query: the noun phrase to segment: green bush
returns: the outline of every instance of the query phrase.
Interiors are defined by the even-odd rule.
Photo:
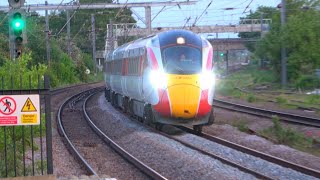
[[[316,88],[319,88],[320,86],[320,79],[318,77],[311,75],[304,75],[302,76],[296,80],[295,85],[297,89],[308,90]]]
[[[247,132],[245,133],[249,132],[249,128],[246,122],[242,121],[238,121],[232,125],[236,127],[237,127],[238,130],[243,132]]]
[[[247,101],[251,103],[256,101],[257,99],[255,95],[251,94],[249,94],[247,98]]]
[[[308,102],[306,103],[312,104],[316,104],[314,105],[319,104],[320,104],[320,95],[312,94],[313,95],[308,95],[306,101]]]
[[[4,77],[4,87],[0,87],[3,89],[20,89],[21,87],[25,89],[33,88],[33,89],[38,87],[38,79],[39,75],[43,81],[44,75],[47,71],[47,67],[44,65],[39,63],[39,64],[28,67],[28,65],[31,61],[31,53],[28,54],[25,54],[19,58],[14,61],[8,60],[7,59],[4,63],[0,68],[0,77]],[[20,77],[22,81],[21,85],[20,83]],[[31,79],[31,83],[30,85],[30,81]]]
[[[218,84],[220,85],[217,85],[217,90],[219,93],[220,94],[225,96],[230,95],[231,95],[234,90],[234,85],[230,82],[224,81],[226,82],[222,82]]]
[[[280,121],[278,116],[272,116],[273,126],[262,131],[262,134],[265,136],[275,138],[278,142],[279,143],[285,144],[294,147],[300,147],[307,148],[312,147],[312,139],[304,136],[304,135],[289,128],[285,128],[281,126]]]
[[[287,99],[284,98],[279,96],[280,97],[276,97],[276,102],[279,104],[286,104],[287,103]]]

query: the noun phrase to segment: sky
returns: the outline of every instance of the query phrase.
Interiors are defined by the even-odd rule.
[[[194,24],[198,26],[205,25],[233,25],[238,24],[240,17],[244,17],[251,11],[249,10],[255,11],[258,6],[269,6],[276,7],[282,0],[197,0],[197,3],[194,5],[184,5],[179,7],[177,6],[166,7],[162,9],[164,7],[151,7],[152,20],[152,27],[190,26]],[[130,2],[128,3],[139,2],[158,2],[169,1],[167,0],[117,0],[121,3],[123,3]],[[27,4],[44,4],[45,0],[25,0]],[[71,0],[48,0],[49,4],[67,3]],[[144,8],[133,8],[143,19],[145,15]],[[134,15],[133,16],[138,22],[138,26],[145,27],[143,23]],[[8,5],[7,0],[0,0],[0,6],[4,6]],[[227,36],[233,36],[232,34],[228,33]],[[183,0],[172,0],[178,2]],[[210,2],[212,2],[210,6],[209,5]]]

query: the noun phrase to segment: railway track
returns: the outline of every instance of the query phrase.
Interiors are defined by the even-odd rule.
[[[85,118],[90,126],[95,132],[104,142],[110,146],[118,153],[124,158],[133,164],[144,173],[153,179],[160,180],[168,179],[166,178],[158,172],[154,170],[132,155],[124,149],[109,137],[96,126],[91,119],[88,114],[86,110],[86,105],[88,100],[92,95],[88,97],[83,104],[83,110],[85,117]]]
[[[270,156],[245,147],[243,148],[236,144],[222,142],[226,140],[222,140],[205,134],[200,135],[200,136],[211,141],[213,141],[236,150],[252,155],[273,163],[296,170],[296,171],[316,177],[320,177],[320,172],[300,166],[295,166],[295,164],[276,158]],[[213,158],[218,159],[224,163],[230,166],[235,167],[246,173],[251,174],[256,177],[260,179],[272,179],[275,177],[269,177],[261,173],[255,171],[249,168],[247,168],[240,164],[230,161],[226,159],[205,151],[198,148],[197,147],[174,138],[175,137],[167,137],[173,139],[188,147]],[[84,109],[86,105],[88,97],[85,100],[78,95],[78,100],[72,100],[74,102],[81,100],[85,101],[83,105],[83,111],[85,112],[85,116],[92,129],[97,129],[95,130],[102,139],[114,149],[117,151],[119,150],[122,151],[124,150],[118,145],[114,144],[110,138],[105,136],[105,134],[95,126],[93,122],[88,119],[90,119],[88,115]],[[148,170],[142,170],[148,176],[154,179],[165,179],[165,177],[157,175],[157,172],[148,167],[144,167],[143,168],[144,164],[140,162],[132,162],[136,166],[140,169],[146,168]],[[119,153],[131,162],[138,160],[131,155],[124,152]],[[186,128],[182,130],[187,132],[194,133],[191,129],[187,130]],[[88,167],[88,172],[93,168]],[[72,98],[66,100],[66,102],[71,100]],[[94,174],[94,171],[89,174]],[[77,96],[76,95],[72,97],[74,98]],[[85,96],[89,97],[89,95]],[[60,109],[59,112],[60,115]]]
[[[66,132],[65,129],[63,122],[62,114],[64,109],[68,104],[69,102],[74,101],[72,102],[74,105],[75,101],[74,98],[83,96],[87,92],[87,90],[80,93],[74,95],[69,98],[63,102],[58,111],[57,118],[57,124],[59,133],[63,139],[69,151],[72,153],[75,158],[79,160],[85,169],[87,170],[88,174],[93,175],[98,175],[97,173],[85,159],[80,153],[74,145],[69,137]],[[66,90],[60,89],[54,92],[58,93]]]
[[[236,150],[265,160],[281,166],[295,170],[304,174],[316,177],[320,177],[320,172],[306,167],[295,164],[267,154],[257,151],[251,149],[219,138],[211,136],[207,134],[202,134],[200,135],[192,129],[185,127],[178,127],[186,132],[194,134],[204,138],[210,141],[212,141]],[[228,159],[204,150],[190,143],[181,140],[175,136],[169,135],[159,131],[155,131],[168,138],[178,142],[189,148],[190,148],[210,157],[218,160],[226,164],[241,170],[242,171],[252,175],[260,179],[273,179],[277,177],[270,177],[258,171],[248,168],[243,165]],[[139,121],[136,122],[140,123],[143,126],[147,126]]]
[[[233,167],[237,168],[242,171],[252,175],[259,179],[264,179],[269,180],[274,179],[259,172],[246,167],[238,163],[232,161],[220,156],[206,151],[190,143],[183,141],[176,137],[165,133],[159,132],[162,135],[170,139],[172,139],[186,146],[208,156],[212,158],[217,159],[222,162]],[[191,131],[196,133],[194,134],[198,134],[193,130]]]
[[[199,152],[200,153],[212,158],[218,160],[227,165],[238,169],[241,171],[252,175],[259,179],[273,179],[263,174],[248,168],[244,167],[243,165],[239,164],[227,159],[214,154],[203,150],[189,143],[182,141],[175,137],[159,131],[152,129],[151,130],[177,142],[183,144],[184,146]],[[113,141],[108,137],[91,121],[89,116],[85,111],[86,101],[83,106],[85,107],[83,107],[85,114],[85,116],[88,121],[90,125],[94,130],[104,141],[112,146],[115,150],[120,151],[121,154],[126,154],[123,156],[127,159],[131,159],[134,158],[129,155],[120,147]],[[149,176],[155,179],[158,179],[162,177],[160,175],[160,177],[153,175],[154,171],[152,170],[151,172],[147,172]],[[134,117],[129,117],[135,119],[137,123],[141,124],[140,125],[145,127],[149,127],[149,126],[138,120]],[[147,166],[147,171],[149,171],[148,168]],[[120,109],[120,113],[122,113]],[[140,166],[142,165],[137,165]]]
[[[263,153],[235,143],[222,139],[218,137],[214,136],[204,133],[198,134],[197,132],[190,128],[183,126],[175,126],[182,130],[188,132],[206,139],[223,145],[242,152],[248,154],[258,157],[265,160],[279,165],[285,167],[295,170],[304,174],[306,174],[319,178],[320,176],[320,171],[319,171],[303,166],[284,160],[274,156]]]
[[[213,106],[233,111],[249,114],[261,117],[271,118],[274,116],[278,116],[280,120],[292,123],[300,124],[304,125],[309,126],[320,128],[320,119],[317,118],[304,116],[282,112],[270,110],[249,106],[239,104],[225,101],[217,99],[214,99],[214,101]]]
[[[140,170],[140,171],[153,179],[167,179],[149,167],[144,164],[136,158],[127,152],[108,137],[94,125],[87,114],[85,109],[86,107],[86,103],[90,96],[103,89],[99,88],[96,88],[94,89],[88,90],[80,93],[73,96],[68,99],[60,106],[58,114],[58,125],[59,131],[61,135],[64,139],[66,145],[71,152],[81,163],[85,168],[90,175],[94,175],[98,176],[98,174],[78,149],[77,142],[68,136],[68,132],[65,130],[65,126],[63,122],[63,110],[68,104],[71,109],[75,109],[76,104],[80,101],[83,101],[82,110],[84,113],[86,120],[90,126],[107,145],[112,147],[119,155],[127,160]]]

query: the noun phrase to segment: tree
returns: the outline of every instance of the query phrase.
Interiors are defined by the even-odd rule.
[[[280,13],[278,9],[274,7],[259,6],[255,12],[249,12],[251,13],[244,18],[239,19],[260,19],[262,13],[263,18],[266,19],[275,19]],[[238,36],[241,38],[250,38],[257,39],[261,37],[261,33],[259,32],[240,32]],[[245,44],[248,49],[250,52],[254,52],[255,48],[255,43],[249,42],[248,42]]]
[[[297,0],[289,0],[287,10],[287,21],[285,26],[281,26],[279,14],[273,18],[273,22],[270,30],[266,36],[257,43],[254,53],[260,58],[267,58],[270,62],[273,69],[277,75],[278,79],[280,80],[281,61],[280,54],[281,44],[285,44],[287,51],[287,62],[288,78],[289,82],[295,84],[299,83],[299,79],[309,79],[302,76],[314,76],[314,72],[316,68],[320,68],[320,52],[317,50],[320,45],[320,25],[319,21],[320,17],[320,12],[315,8],[319,3],[319,1]],[[307,4],[307,5],[311,4],[309,10],[305,11],[300,8]]]

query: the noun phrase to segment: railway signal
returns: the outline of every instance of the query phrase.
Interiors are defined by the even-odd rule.
[[[21,56],[23,48],[23,44],[24,44],[26,40],[24,38],[26,33],[25,32],[26,28],[25,15],[25,11],[21,9],[20,8],[24,5],[25,1],[26,0],[8,0],[9,5],[11,8],[9,12],[9,26],[10,46],[11,58],[17,58]]]
[[[9,6],[13,8],[13,9],[17,9],[21,8],[22,5],[23,7],[25,0],[8,0]]]
[[[26,25],[24,14],[25,14],[23,10],[18,9],[14,9],[9,12],[10,14],[10,19],[9,17],[10,24],[9,28],[10,32],[10,40],[13,45],[12,47],[13,47],[14,58],[17,58],[21,56],[23,48],[23,44],[25,41],[23,37],[24,37],[25,32],[26,28],[25,29]]]
[[[25,14],[24,10],[20,9],[24,4],[26,0],[8,0],[9,5],[11,8],[9,12],[9,26],[10,46],[10,53],[11,59],[20,57],[22,53],[23,45],[23,44],[26,40],[24,39],[26,27]]]

